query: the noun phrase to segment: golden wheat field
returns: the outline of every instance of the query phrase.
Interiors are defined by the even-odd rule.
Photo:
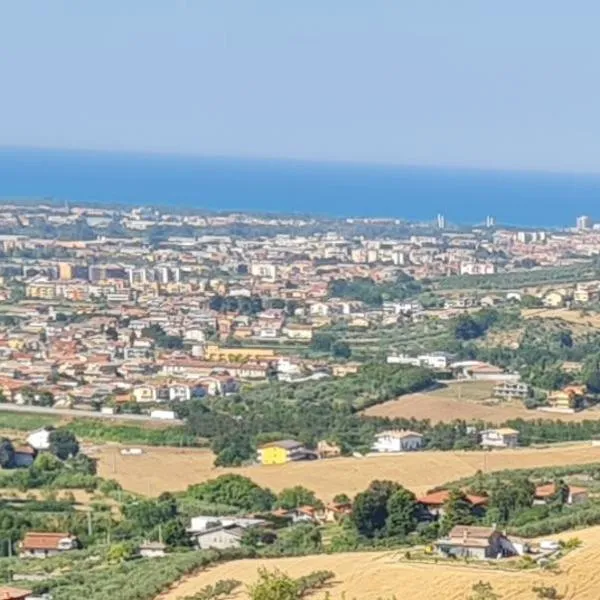
[[[223,564],[198,573],[179,582],[168,592],[161,596],[159,600],[180,600],[199,591],[203,587],[223,579],[236,579],[244,584],[227,598],[241,600],[246,598],[245,585],[255,582],[259,568],[278,569],[296,578],[316,570],[330,570],[335,573],[335,579],[327,591],[333,600],[344,598],[362,600],[375,600],[379,598],[410,598],[414,600],[430,600],[438,598],[446,600],[464,600],[470,596],[472,585],[481,580],[489,582],[502,600],[524,600],[537,598],[532,588],[539,585],[554,586],[564,600],[598,600],[600,593],[600,527],[595,527],[563,535],[563,539],[576,535],[582,542],[582,546],[569,554],[559,562],[560,572],[555,574],[539,571],[501,571],[477,566],[439,564],[414,564],[404,559],[402,552],[352,553],[263,560],[242,560]],[[326,592],[322,591],[311,596],[316,599],[323,598]]]
[[[587,410],[571,414],[565,412],[560,414],[526,409],[519,400],[509,401],[470,401],[459,395],[456,389],[453,397],[450,392],[436,395],[436,391],[431,392],[410,394],[369,408],[364,411],[365,415],[375,417],[429,419],[432,423],[441,422],[447,422],[457,419],[472,421],[480,420],[486,422],[500,424],[512,419],[534,420],[539,419],[559,419],[563,421],[580,421],[600,418],[600,411],[597,407]]]
[[[593,447],[589,443],[538,449],[522,449],[487,452],[442,452],[428,451],[386,456],[374,456],[362,458],[346,458],[292,463],[276,466],[256,466],[233,469],[216,468],[212,466],[214,456],[207,450],[145,447],[141,456],[121,456],[120,447],[108,445],[96,447],[90,454],[98,459],[99,473],[102,477],[116,479],[127,490],[155,496],[164,491],[178,491],[186,489],[188,485],[201,482],[227,472],[233,472],[249,477],[262,486],[269,487],[275,491],[300,484],[314,491],[324,501],[330,501],[335,494],[343,492],[351,496],[365,489],[373,479],[393,479],[419,494],[448,481],[473,474],[478,470],[496,470],[600,462],[600,447]]]

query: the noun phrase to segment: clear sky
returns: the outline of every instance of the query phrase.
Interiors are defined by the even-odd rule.
[[[0,0],[0,145],[154,151],[218,155],[283,157],[397,163],[529,168],[600,172],[600,2],[594,0],[163,0]]]

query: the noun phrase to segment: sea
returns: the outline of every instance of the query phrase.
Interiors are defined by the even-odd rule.
[[[239,211],[263,214],[309,215],[333,217],[389,217],[422,222],[433,221],[438,213],[444,214],[447,222],[466,225],[482,223],[489,214],[500,224],[532,228],[573,226],[578,215],[587,215],[600,221],[600,175],[378,165],[281,160],[254,159],[43,149],[0,148],[0,200],[5,203],[19,199],[33,199],[117,205],[153,206],[212,211]]]

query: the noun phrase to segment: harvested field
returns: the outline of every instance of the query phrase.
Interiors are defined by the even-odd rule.
[[[470,596],[472,585],[482,580],[490,583],[503,600],[517,600],[536,597],[531,588],[538,585],[555,586],[564,600],[598,600],[600,586],[600,527],[595,527],[562,536],[567,538],[575,535],[583,542],[582,546],[560,561],[560,573],[552,574],[538,570],[509,572],[462,564],[417,564],[406,561],[402,552],[353,553],[264,560],[245,560],[226,563],[184,579],[170,591],[160,596],[158,600],[180,600],[199,591],[203,587],[223,579],[236,579],[247,585],[256,580],[258,568],[279,569],[296,578],[316,570],[331,570],[337,576],[328,591],[334,600],[345,597],[360,600],[375,600],[379,598],[410,598],[414,600],[430,600],[437,597],[446,600],[463,600]],[[243,586],[228,597],[241,600],[247,597]],[[316,599],[325,597],[326,591],[321,591],[311,596]]]
[[[269,487],[275,491],[301,484],[312,490],[324,501],[330,501],[337,492],[352,495],[365,489],[373,479],[393,479],[419,494],[451,480],[471,475],[478,470],[496,470],[600,462],[600,447],[593,447],[589,443],[539,449],[523,449],[486,452],[443,452],[427,451],[388,456],[375,456],[363,458],[346,458],[292,463],[279,466],[256,466],[233,469],[216,468],[212,466],[214,456],[207,450],[160,448],[144,448],[144,454],[137,456],[120,456],[119,446],[99,446],[94,454],[99,460],[99,474],[103,477],[115,479],[127,490],[155,496],[164,491],[181,491],[191,484],[198,483],[226,472],[232,472],[249,477],[262,486]]]
[[[454,382],[434,390],[406,395],[394,400],[371,407],[364,411],[364,415],[376,417],[428,419],[432,422],[446,422],[458,419],[469,421],[479,420],[499,424],[511,419],[519,419],[529,420],[544,419],[570,421],[579,421],[593,419],[600,419],[600,408],[598,407],[572,414],[527,410],[519,400],[505,401],[491,398],[494,384],[489,382],[472,382]]]
[[[594,328],[600,328],[600,313],[586,312],[580,309],[575,309],[571,310],[566,308],[537,308],[535,309],[524,309],[521,313],[525,319],[539,318],[544,319],[559,319],[576,326],[584,326]]]

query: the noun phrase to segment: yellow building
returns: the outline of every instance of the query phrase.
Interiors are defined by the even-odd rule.
[[[206,344],[204,359],[211,361],[239,362],[244,360],[272,360],[276,358],[274,350],[251,348],[222,348],[215,344]]]
[[[583,407],[587,390],[586,386],[579,386],[574,385],[566,387],[561,390],[551,392],[548,396],[548,401],[551,406],[557,409],[573,411]]]
[[[58,268],[59,276],[60,280],[68,280],[73,279],[73,268],[72,264],[64,262],[59,262]]]
[[[257,449],[257,458],[260,463],[264,465],[271,465],[284,464],[291,461],[306,459],[312,454],[304,448],[303,444],[294,440],[280,440],[263,445]]]

